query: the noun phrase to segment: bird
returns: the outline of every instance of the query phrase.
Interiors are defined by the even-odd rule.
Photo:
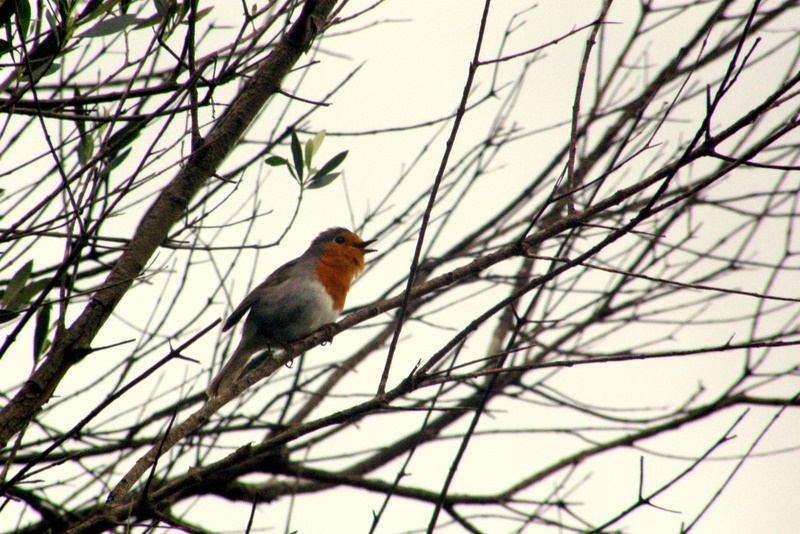
[[[247,314],[241,339],[233,354],[208,386],[206,392],[211,400],[238,380],[252,355],[276,346],[280,347],[297,340],[334,321],[343,310],[346,297],[352,283],[364,270],[366,254],[375,251],[368,248],[376,239],[365,241],[350,230],[336,226],[320,233],[301,256],[282,265],[249,293],[227,319],[222,328],[223,332],[229,330]]]

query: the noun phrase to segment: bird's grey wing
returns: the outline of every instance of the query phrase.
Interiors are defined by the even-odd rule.
[[[277,269],[263,282],[249,293],[227,319],[223,326],[222,331],[227,331],[240,321],[241,319],[250,309],[263,295],[268,288],[275,287],[283,283],[289,276],[291,271],[297,263],[296,259],[283,265]]]

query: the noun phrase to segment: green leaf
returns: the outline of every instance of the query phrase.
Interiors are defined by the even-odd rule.
[[[158,13],[162,19],[168,17],[177,10],[177,6],[174,1],[164,0],[155,0],[154,4]]]
[[[279,156],[271,156],[265,160],[265,163],[272,167],[276,167],[284,165],[289,165],[289,163],[286,159]]]
[[[198,10],[196,14],[196,18],[195,22],[199,21],[208,15],[213,10],[213,6],[211,6],[206,8]]]
[[[311,142],[313,147],[312,158],[318,152],[326,136],[326,130],[322,130],[317,133]]]
[[[321,130],[310,140],[306,144],[306,166],[311,173],[312,165],[312,160],[319,150],[325,138],[326,134],[326,130]]]
[[[82,138],[78,148],[78,155],[79,161],[82,166],[87,164],[90,160],[93,153],[93,140],[88,137]]]
[[[19,313],[14,311],[4,310],[0,309],[0,324],[11,321],[19,315]]]
[[[121,16],[105,19],[81,34],[78,37],[92,38],[106,36],[118,33],[130,27],[135,27],[140,23],[140,19],[133,15],[119,15]]]
[[[39,357],[47,350],[49,344],[47,337],[50,327],[50,315],[52,305],[48,303],[38,309],[36,317],[36,323],[34,335],[34,360],[38,361]]]
[[[0,305],[7,310],[16,310],[16,303],[19,297],[32,273],[33,267],[32,259],[22,266],[9,281],[5,292],[0,300]]]
[[[49,65],[42,65],[42,67],[33,71],[36,77],[44,77],[49,76],[56,73],[60,70],[61,66],[61,62],[54,62]]]
[[[18,307],[28,306],[34,298],[37,295],[49,285],[50,280],[46,279],[42,279],[33,282],[27,285],[19,292],[18,299]]]
[[[60,33],[59,31],[60,27],[58,20],[56,18],[54,13],[48,9],[45,12],[45,17],[51,30],[52,34],[58,44],[59,41]]]
[[[90,160],[93,153],[94,145],[94,139],[89,135],[87,135],[86,129],[84,121],[79,120],[75,122],[79,135],[78,156],[80,164],[85,165]],[[79,112],[83,113],[83,109],[79,109]]]
[[[113,169],[120,165],[132,150],[129,148],[124,150],[116,156],[104,166],[98,174],[98,178],[103,181],[107,179]]]
[[[291,149],[294,162],[294,167],[297,173],[298,179],[302,181],[303,175],[303,157],[301,145],[297,136],[296,132],[292,132],[291,143]]]
[[[1,39],[0,40],[0,56],[4,55],[15,48],[8,41]]]
[[[333,170],[337,168],[343,162],[347,156],[349,151],[343,151],[332,158],[326,163],[322,167],[316,174],[318,176],[322,176],[330,174]]]
[[[144,119],[130,122],[126,126],[115,132],[105,144],[105,148],[109,151],[110,157],[115,157],[119,150],[129,145],[136,140],[147,123],[148,121]]]
[[[188,23],[188,16],[191,10],[191,6],[194,0],[174,0],[179,2],[175,9],[176,14],[175,19],[180,23],[184,24]],[[196,18],[195,22],[198,20]]]
[[[0,26],[4,25],[10,21],[16,10],[16,6],[13,0],[0,0]]]
[[[319,189],[324,187],[328,185],[334,181],[341,173],[334,173],[324,174],[317,173],[311,178],[306,186],[306,189]]]
[[[23,40],[27,38],[31,20],[31,9],[29,0],[17,0],[17,19],[19,24],[21,35]],[[5,0],[13,3],[16,0]]]
[[[311,165],[314,153],[314,148],[312,145],[312,140],[308,140],[305,145],[305,165],[310,174],[312,171]]]
[[[295,181],[302,185],[295,172],[292,166],[287,164],[286,167]]]

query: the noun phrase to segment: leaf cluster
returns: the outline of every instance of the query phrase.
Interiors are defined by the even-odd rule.
[[[318,169],[314,167],[313,160],[320,148],[325,138],[326,132],[322,130],[306,142],[303,148],[295,131],[291,133],[291,147],[292,161],[280,156],[274,155],[266,159],[266,163],[273,167],[285,166],[292,177],[302,189],[319,189],[327,186],[340,176],[341,172],[334,172],[344,161],[349,151],[340,152],[327,161]]]

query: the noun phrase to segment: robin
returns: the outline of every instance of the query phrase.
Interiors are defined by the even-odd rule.
[[[365,254],[375,251],[367,248],[374,240],[365,241],[347,229],[338,227],[325,230],[314,239],[308,249],[299,257],[279,267],[262,283],[250,292],[229,317],[223,326],[223,332],[229,330],[248,312],[240,342],[232,356],[205,390],[210,398],[215,397],[239,378],[252,355],[275,346],[283,346],[304,337],[326,324],[333,322],[342,311],[350,285],[363,270]]]

